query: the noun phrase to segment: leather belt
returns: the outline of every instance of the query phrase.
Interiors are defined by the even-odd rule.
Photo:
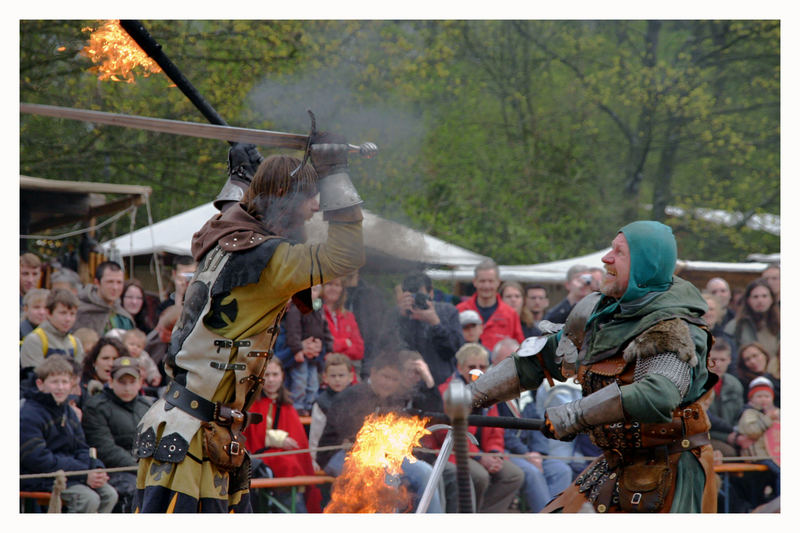
[[[236,417],[244,417],[244,426],[251,423],[259,423],[264,417],[259,413],[248,413],[235,410],[217,402],[212,402],[195,393],[174,381],[171,381],[164,394],[164,398],[167,404],[177,408],[204,422],[215,421],[224,425],[229,425]]]

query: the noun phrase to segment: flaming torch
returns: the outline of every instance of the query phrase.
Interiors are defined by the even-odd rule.
[[[89,43],[81,50],[81,54],[89,58],[96,65],[91,69],[98,74],[98,80],[124,81],[128,83],[135,83],[134,69],[140,67],[143,72],[143,76],[147,77],[151,74],[163,72],[161,68],[138,46],[128,33],[121,26],[119,20],[109,20],[97,28],[87,27],[81,30],[85,32],[90,32]]]
[[[400,475],[403,460],[416,461],[411,452],[423,436],[430,433],[425,427],[429,420],[389,413],[385,415],[369,415],[356,436],[355,443],[346,457],[342,473],[333,484],[330,502],[323,513],[389,513],[410,510],[411,504],[411,496],[404,487],[387,482],[387,476],[391,479]]]

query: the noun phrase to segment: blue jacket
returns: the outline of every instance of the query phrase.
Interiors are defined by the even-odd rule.
[[[37,392],[25,400],[20,410],[20,474],[46,473],[61,470],[67,472],[104,467],[101,461],[89,457],[89,449],[80,422],[72,408],[66,403],[58,406],[50,393]],[[20,480],[20,490],[31,491],[51,491],[55,477],[46,477]],[[86,476],[67,476],[67,486],[86,482]]]
[[[504,431],[505,447],[508,452],[516,454],[523,454],[533,451],[539,452],[543,455],[548,455],[549,449],[548,439],[539,431],[533,430],[507,429]],[[521,412],[522,418],[537,419],[543,419],[543,414],[533,401],[527,403]],[[513,416],[512,412],[505,402],[501,402],[497,404],[499,416],[505,416],[509,417]],[[535,390],[530,392],[535,395]]]

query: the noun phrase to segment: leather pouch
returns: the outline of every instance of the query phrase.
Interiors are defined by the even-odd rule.
[[[669,464],[665,462],[656,464],[634,464],[625,466],[622,470],[619,482],[619,504],[623,512],[658,512],[662,509],[671,486],[670,482],[672,471]]]
[[[223,426],[213,421],[203,423],[203,432],[205,452],[211,462],[220,469],[229,472],[238,468],[242,465],[246,455],[244,443],[246,439],[242,434],[241,431],[234,426]]]

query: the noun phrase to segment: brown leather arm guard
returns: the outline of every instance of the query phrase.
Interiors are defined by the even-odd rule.
[[[475,382],[468,384],[468,388],[471,394],[473,408],[480,408],[519,397],[523,390],[517,373],[516,366],[513,358],[509,357],[492,367]]]
[[[624,414],[621,397],[621,391],[619,385],[615,382],[579,400],[548,408],[545,412],[546,425],[548,429],[556,439],[567,439],[594,426],[624,420]]]

